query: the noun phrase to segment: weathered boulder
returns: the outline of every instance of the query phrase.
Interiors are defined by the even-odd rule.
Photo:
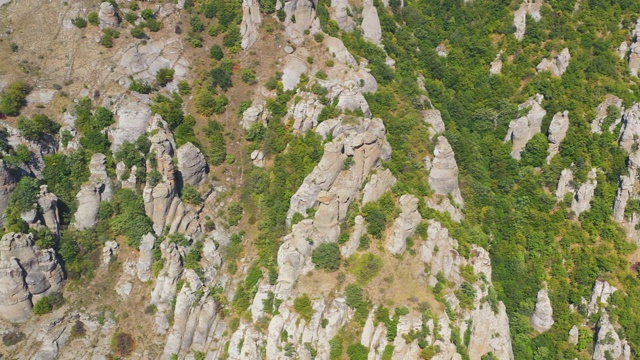
[[[619,141],[620,146],[628,152],[632,152],[634,144],[638,143],[638,138],[640,138],[640,103],[635,103],[632,107],[626,110],[622,118],[623,125],[620,136]]]
[[[331,0],[331,6],[334,10],[332,14],[333,19],[335,20],[339,28],[348,32],[352,32],[355,28],[355,22],[349,14],[353,12],[350,5],[348,0]]]
[[[458,284],[462,284],[462,278],[460,274],[460,266],[465,264],[466,260],[457,252],[458,245],[458,241],[449,236],[448,229],[438,222],[433,220],[429,220],[428,235],[427,239],[420,248],[420,258],[424,263],[429,265],[431,269],[428,280],[429,285],[433,287],[437,284],[436,274],[440,272],[449,280]]]
[[[418,199],[412,195],[402,195],[399,200],[399,203],[401,211],[400,215],[394,220],[392,235],[387,240],[387,250],[395,255],[402,254],[406,249],[406,239],[414,234],[422,218],[418,210]]]
[[[112,260],[112,256],[116,256],[119,246],[119,244],[115,241],[106,241],[103,247],[103,265],[108,265]]]
[[[340,249],[341,253],[344,258],[348,258],[354,254],[359,246],[361,238],[366,234],[366,228],[364,219],[361,215],[357,215],[354,220],[354,225],[353,232],[350,234],[349,239]]]
[[[448,50],[445,44],[443,43],[441,43],[437,46],[436,46],[435,50],[438,56],[443,57],[447,57],[448,55]]]
[[[534,20],[534,21],[539,22],[541,19],[540,9],[543,3],[543,0],[525,0],[521,5],[518,10],[514,11],[514,19],[513,23],[516,29],[514,36],[519,40],[522,40],[524,36],[526,29],[526,14],[530,15]]]
[[[293,127],[295,134],[303,134],[317,126],[318,122],[318,118],[324,106],[320,101],[316,95],[310,92],[299,92],[300,101],[298,102],[289,110],[288,115],[293,118],[294,122]]]
[[[627,203],[630,200],[633,193],[633,190],[635,179],[629,176],[622,175],[619,180],[618,188],[614,202],[613,211],[613,216],[615,221],[619,223],[623,222],[625,215],[625,211]]]
[[[4,225],[6,218],[5,211],[9,203],[9,195],[11,191],[15,188],[16,180],[10,172],[6,164],[3,160],[0,160],[0,225]]]
[[[120,147],[124,141],[134,142],[140,136],[144,134],[152,116],[152,113],[149,105],[150,101],[147,95],[143,95],[134,94],[126,96],[115,104],[113,110],[116,121],[116,125],[114,129],[110,129],[109,133],[112,138],[112,149],[114,150]]]
[[[243,11],[243,15],[240,32],[242,37],[241,43],[242,49],[247,49],[253,45],[257,39],[258,35],[258,28],[262,21],[260,10],[260,4],[258,0],[243,0],[242,3]]]
[[[320,25],[319,20],[316,15],[314,0],[290,0],[284,2],[284,9],[286,16],[284,23],[286,33],[293,44],[298,45],[303,44],[305,30],[309,30],[313,34],[320,31]]]
[[[445,132],[445,125],[442,118],[440,111],[436,109],[430,109],[422,111],[423,120],[430,125],[429,133],[432,137],[438,134],[441,134]]]
[[[368,40],[377,45],[381,44],[382,36],[382,31],[377,11],[373,3],[373,0],[364,0],[363,4],[361,28],[363,33],[363,37]]]
[[[535,307],[534,313],[531,318],[531,324],[534,329],[540,333],[544,332],[550,329],[554,323],[553,316],[553,311],[545,283],[542,289],[538,291],[537,297],[537,301]]]
[[[144,282],[150,279],[152,274],[153,254],[153,250],[156,238],[152,233],[148,233],[142,237],[139,248],[139,256],[137,264],[137,276],[140,280]]]
[[[0,241],[0,316],[12,321],[20,321],[26,319],[30,314],[33,303],[43,296],[62,289],[65,275],[53,249],[39,249],[34,243],[32,235],[11,232],[4,235]]]
[[[573,187],[572,182],[574,178],[573,173],[571,169],[563,169],[561,172],[560,178],[557,186],[556,193],[555,193],[557,201],[563,200],[566,194],[570,193],[575,194],[575,190]]]
[[[501,50],[496,56],[494,60],[490,63],[490,69],[489,71],[491,75],[496,75],[501,73],[502,68],[503,64],[502,59],[502,55],[503,51]]]
[[[609,115],[609,108],[613,106],[619,109],[621,115],[614,118],[612,122],[606,130],[612,132],[622,120],[622,114],[624,109],[623,104],[623,100],[618,97],[614,95],[608,94],[605,98],[602,103],[600,103],[596,109],[596,115],[595,119],[591,122],[591,131],[594,133],[602,134],[602,126],[605,120]]]
[[[470,360],[481,360],[483,355],[490,353],[497,359],[514,359],[510,337],[509,322],[505,306],[502,302],[498,302],[496,311],[486,304],[475,307],[471,314],[471,333],[468,351]]]
[[[537,94],[524,103],[519,105],[520,110],[528,108],[530,109],[527,115],[510,122],[508,131],[504,141],[512,141],[512,149],[511,156],[519,161],[521,157],[521,153],[524,149],[527,143],[533,136],[541,131],[542,119],[546,114],[546,110],[540,105],[545,96]]]
[[[90,228],[96,225],[98,218],[98,214],[100,203],[100,187],[93,183],[89,182],[81,186],[81,189],[76,196],[78,203],[78,209],[74,216],[75,221],[74,226],[80,230]]]
[[[195,186],[198,186],[202,184],[206,178],[207,168],[207,164],[204,156],[199,148],[198,148],[190,142],[183,145],[177,150],[178,170],[181,176],[183,184],[187,184]]]
[[[444,135],[437,138],[437,143],[434,152],[434,156],[431,161],[431,165],[429,169],[429,183],[431,188],[435,194],[447,196],[451,195],[455,203],[461,206],[464,204],[459,187],[458,178],[458,169],[453,150]]]
[[[42,219],[46,227],[56,236],[60,236],[60,219],[58,209],[58,197],[54,194],[49,192],[47,184],[40,187],[40,192],[38,198],[38,204],[41,210]]]
[[[568,342],[572,344],[577,345],[579,340],[579,331],[578,327],[574,325],[569,331]]]
[[[554,115],[550,124],[548,132],[549,150],[549,154],[547,158],[547,163],[550,163],[553,157],[559,152],[560,148],[560,144],[566,136],[569,126],[568,110],[563,112],[559,112]]]
[[[600,304],[607,305],[609,297],[615,292],[617,291],[617,289],[604,280],[596,280],[596,281],[592,290],[591,298],[587,306],[588,315],[598,312],[600,308]]]
[[[244,111],[241,123],[242,127],[247,130],[255,123],[259,121],[264,122],[266,117],[265,110],[263,102],[259,102],[254,101],[254,104],[248,108]]]
[[[550,59],[544,58],[536,67],[537,72],[550,71],[552,75],[560,77],[566,70],[569,64],[571,56],[568,48],[564,48],[558,55],[554,56]]]
[[[631,45],[629,51],[629,70],[631,75],[635,77],[638,77],[638,71],[640,68],[640,41],[637,41]]]
[[[591,206],[590,203],[593,197],[595,189],[597,185],[596,177],[597,171],[594,167],[589,173],[587,177],[587,181],[582,184],[575,194],[574,199],[571,206],[572,211],[578,216],[583,212],[590,209]]]
[[[296,88],[300,80],[301,75],[307,71],[307,66],[305,62],[300,58],[294,55],[288,55],[285,60],[286,63],[282,71],[282,77],[283,91],[292,90]]]
[[[622,41],[620,45],[616,50],[616,54],[617,53],[620,60],[624,60],[627,55],[628,49],[629,51],[629,46],[626,41]]]
[[[265,165],[265,157],[264,153],[260,150],[254,150],[250,155],[253,165],[259,167],[263,168]]]
[[[114,7],[110,2],[104,2],[100,4],[100,9],[98,13],[99,21],[99,27],[103,29],[109,27],[116,28],[119,24],[119,19]]]
[[[603,309],[598,325],[594,351],[592,359],[597,360],[615,359],[618,360],[629,360],[631,356],[631,350],[626,340],[621,340],[610,321],[608,313]]]
[[[390,189],[395,185],[397,181],[389,169],[385,169],[372,175],[370,179],[366,184],[363,190],[362,205],[363,205],[369,202],[377,201],[384,193]]]

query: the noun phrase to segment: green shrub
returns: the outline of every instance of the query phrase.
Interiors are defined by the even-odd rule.
[[[144,26],[152,32],[158,32],[162,27],[162,23],[154,18],[152,18],[145,21]]]
[[[26,176],[21,178],[14,189],[10,194],[9,199],[9,206],[17,208],[21,212],[27,211],[32,209],[36,206],[39,190],[39,185],[37,179]]]
[[[224,54],[222,49],[219,45],[215,44],[211,47],[209,55],[210,57],[211,58],[219,61],[220,59],[221,61],[224,56]]]
[[[99,25],[99,17],[97,12],[90,12],[87,19],[90,24],[95,25]]]
[[[241,78],[243,82],[252,85],[256,83],[256,75],[254,70],[250,69],[243,69],[242,72]]]
[[[205,27],[205,25],[202,21],[199,16],[192,16],[190,19],[190,24],[193,32],[200,32],[204,31]]]
[[[303,294],[302,296],[298,297],[294,300],[294,309],[301,317],[303,319],[308,323],[309,323],[314,313],[312,306],[312,302],[307,294]]]
[[[147,36],[145,35],[143,27],[139,26],[136,26],[132,28],[130,32],[133,37],[139,39],[143,39]]]
[[[339,246],[335,243],[326,243],[322,244],[312,251],[312,261],[316,267],[330,271],[336,271],[340,266],[340,251]]]
[[[156,74],[156,81],[159,86],[162,87],[166,86],[168,83],[172,81],[174,77],[175,71],[174,69],[166,68],[161,68]]]
[[[349,357],[350,360],[365,360],[368,358],[368,354],[369,352],[368,348],[363,345],[359,343],[358,343],[350,345],[347,349],[347,353]]]
[[[185,184],[181,192],[181,199],[187,203],[197,205],[201,205],[203,200],[198,191],[194,186],[187,184]]]
[[[114,354],[119,357],[123,357],[127,356],[132,353],[135,348],[135,342],[133,338],[130,334],[122,332],[118,330],[113,335],[111,341],[111,349]]]
[[[132,79],[129,88],[129,90],[137,92],[143,94],[149,94],[154,91],[156,91],[156,89],[145,81],[144,80]]]
[[[350,270],[356,277],[359,282],[365,284],[378,275],[383,266],[383,260],[378,256],[370,253],[366,253],[368,254],[357,255],[352,258],[350,266]]]
[[[191,92],[191,88],[187,80],[180,80],[178,83],[178,90],[180,94],[180,95],[184,96],[185,95],[189,95]]]
[[[36,315],[43,315],[51,312],[53,309],[50,299],[48,296],[44,296],[38,300],[35,304],[33,308],[33,314]]]
[[[143,9],[141,13],[141,17],[146,21],[153,19],[155,19],[155,14],[153,10],[151,9]]]
[[[34,116],[30,119],[25,117],[19,117],[17,124],[18,129],[27,140],[36,141],[41,139],[46,134],[54,135],[59,131],[60,125],[48,118],[47,115],[39,114]]]
[[[71,21],[73,25],[79,28],[84,28],[87,26],[87,22],[84,18],[80,17],[77,17],[71,20]]]
[[[124,15],[125,20],[131,24],[131,25],[135,25],[136,20],[138,19],[138,15],[132,12],[125,12]]]
[[[209,159],[212,164],[216,166],[221,165],[224,161],[226,157],[226,145],[224,137],[224,130],[221,124],[214,120],[209,120],[206,127],[204,131],[210,145],[207,152]]]
[[[19,115],[20,109],[26,105],[26,98],[28,94],[31,90],[30,86],[23,82],[14,82],[6,87],[4,91],[0,95],[0,113],[9,116],[15,116]]]

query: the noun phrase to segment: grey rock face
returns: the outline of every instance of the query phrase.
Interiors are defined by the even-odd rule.
[[[609,297],[618,290],[606,281],[602,280],[596,280],[592,292],[590,301],[587,306],[588,314],[590,315],[599,311],[600,304],[607,305]]]
[[[362,203],[363,205],[369,202],[377,201],[384,193],[390,189],[395,185],[397,181],[389,169],[384,170],[372,175],[370,179],[365,186],[363,190],[363,194]]]
[[[334,10],[332,16],[338,25],[339,29],[349,32],[353,31],[355,28],[355,22],[348,13],[352,13],[351,5],[350,5],[348,0],[331,0],[331,6]]]
[[[573,173],[571,169],[563,169],[557,186],[556,193],[555,192],[557,201],[561,201],[565,196],[566,194],[570,193],[575,194],[575,190],[571,184],[571,183],[574,178]]]
[[[640,103],[635,103],[632,107],[626,110],[622,118],[623,125],[622,130],[619,141],[620,146],[630,153],[633,149],[634,144],[638,144],[637,140],[640,136]]]
[[[602,103],[600,103],[596,109],[596,118],[592,121],[591,126],[591,131],[594,133],[602,134],[602,125],[604,121],[608,115],[608,111],[609,107],[613,106],[619,108],[622,115],[624,108],[623,105],[623,100],[614,95],[608,94]],[[612,132],[615,128],[622,120],[622,116],[621,116],[613,120],[615,121],[605,130]]]
[[[112,149],[118,149],[124,141],[134,142],[140,136],[144,134],[151,119],[152,113],[148,103],[150,102],[147,96],[143,95],[132,95],[124,98],[115,105],[113,110],[114,116],[117,121],[116,127],[109,131],[113,141]]]
[[[356,251],[360,243],[362,236],[366,234],[366,228],[364,219],[361,215],[357,215],[354,221],[355,223],[353,231],[350,235],[349,239],[340,249],[341,253],[343,257],[347,258],[353,255]]]
[[[519,9],[514,12],[514,26],[516,27],[515,36],[518,40],[522,40],[524,36],[526,29],[526,15],[528,14],[535,20],[533,21],[539,22],[541,19],[540,9],[543,3],[543,0],[525,0],[521,5]]]
[[[550,124],[548,135],[549,147],[549,155],[547,158],[547,163],[550,163],[552,158],[558,153],[560,148],[560,144],[566,136],[569,126],[568,110],[563,112],[559,112],[555,114]]]
[[[595,168],[588,173],[587,181],[582,184],[576,193],[574,199],[572,203],[571,208],[578,216],[583,212],[590,209],[590,203],[593,197],[595,189],[597,185],[597,181],[595,180],[597,172]]]
[[[91,174],[88,182],[82,185],[80,190],[76,197],[78,200],[78,208],[75,214],[75,221],[74,226],[80,230],[93,227],[97,223],[99,207],[101,201],[109,201],[113,195],[113,185],[111,180],[108,176],[106,170],[106,156],[99,153],[92,155],[89,169]]]
[[[59,236],[60,226],[60,221],[58,209],[58,198],[55,194],[48,192],[48,186],[44,185],[40,186],[40,191],[38,199],[38,204],[42,212],[42,216],[44,224],[54,235]]]
[[[107,265],[111,263],[112,257],[116,255],[119,247],[119,244],[115,241],[107,241],[104,246],[103,249],[103,265]]]
[[[259,167],[263,168],[265,165],[265,157],[264,153],[260,150],[254,150],[251,154],[251,158],[253,165]]]
[[[139,247],[140,253],[139,258],[137,264],[137,275],[140,281],[146,282],[150,279],[152,274],[151,269],[153,261],[153,250],[155,241],[155,237],[152,233],[148,233],[144,236],[143,236]]]
[[[53,249],[40,249],[36,247],[31,234],[7,233],[0,241],[0,316],[12,321],[22,321],[30,315],[33,303],[43,296],[62,289],[64,279],[64,274]]]
[[[489,71],[491,75],[496,75],[501,73],[502,67],[503,66],[502,59],[502,49],[496,56],[496,57],[490,64],[490,69]]]
[[[304,61],[300,58],[294,55],[288,55],[286,59],[286,64],[282,71],[283,73],[282,78],[283,88],[285,91],[289,90],[293,90],[298,84],[300,80],[301,75],[307,71],[307,66]]]
[[[595,346],[592,359],[595,360],[603,360],[611,358],[618,360],[629,360],[631,355],[631,350],[626,340],[621,340],[614,327],[611,323],[607,312],[603,308],[602,314],[598,323],[598,327]]]
[[[202,184],[206,178],[207,164],[204,156],[200,150],[196,146],[189,142],[177,149],[178,169],[182,177],[183,183],[195,186],[198,186]]]
[[[445,125],[442,119],[440,111],[435,109],[430,109],[422,111],[423,121],[431,125],[429,132],[432,137],[438,134],[441,134],[445,132]]]
[[[284,8],[286,15],[285,21],[284,22],[285,30],[291,42],[298,46],[304,42],[304,31],[309,29],[312,34],[320,31],[320,25],[319,20],[316,15],[314,0],[290,0],[284,2]],[[294,16],[295,18],[295,22],[291,21]]]
[[[422,218],[418,210],[418,199],[412,195],[402,195],[399,200],[399,204],[401,209],[401,214],[395,220],[393,226],[393,233],[387,240],[387,250],[394,255],[401,254],[406,250],[406,239],[414,234]]]
[[[578,343],[579,339],[579,331],[578,327],[574,325],[569,331],[568,342],[575,345]]]
[[[254,104],[250,107],[243,113],[243,117],[241,123],[242,127],[246,130],[250,128],[252,124],[256,123],[258,121],[264,122],[265,118],[265,112],[264,103],[260,102],[256,103]]]
[[[259,26],[262,22],[262,18],[260,12],[260,4],[258,0],[243,0],[242,4],[243,10],[243,15],[240,32],[242,37],[241,43],[242,49],[247,49],[253,45],[257,39]]]
[[[363,37],[368,40],[377,45],[381,44],[382,35],[382,31],[377,11],[373,3],[373,0],[364,0],[363,4],[362,17],[363,18],[361,26],[363,33]]]
[[[100,9],[98,15],[100,23],[99,22],[99,27],[102,28],[112,27],[113,29],[119,25],[119,19],[115,10],[112,4],[108,2],[104,2],[100,4]]]
[[[628,176],[621,176],[615,200],[614,202],[613,213],[614,220],[619,223],[622,223],[624,219],[626,206],[628,201],[631,197],[633,193],[634,179]]]
[[[550,71],[552,75],[560,77],[566,70],[569,64],[571,56],[567,47],[561,51],[561,53],[555,56],[550,59],[544,58],[536,67],[537,72]]]
[[[432,161],[429,176],[429,184],[435,194],[446,196],[450,194],[457,205],[464,205],[458,182],[458,169],[453,150],[447,140],[444,136],[438,137],[436,146],[434,152],[434,157]]]
[[[318,118],[324,106],[315,94],[308,92],[300,92],[298,96],[300,97],[300,101],[298,102],[289,110],[288,115],[293,118],[294,122],[293,126],[295,134],[303,134],[317,126],[318,122]]]
[[[546,111],[541,107],[541,103],[545,96],[538,94],[528,100],[524,104],[519,105],[519,109],[531,108],[528,114],[520,118],[510,122],[508,131],[504,141],[512,141],[512,150],[511,154],[513,158],[520,160],[522,151],[525,147],[527,143],[533,136],[541,131],[542,119],[546,115]]]
[[[4,225],[6,218],[5,211],[9,203],[9,195],[11,191],[15,188],[16,180],[11,174],[6,164],[3,160],[0,160],[0,221],[0,225]]]
[[[537,331],[541,333],[549,330],[554,323],[553,316],[553,311],[546,287],[546,283],[544,286],[538,293],[537,296],[537,300],[535,308],[534,313],[531,318],[531,324],[533,328]]]
[[[629,49],[629,47],[626,41],[622,41],[620,45],[616,51],[618,55],[620,60],[623,60],[627,55],[627,53]]]

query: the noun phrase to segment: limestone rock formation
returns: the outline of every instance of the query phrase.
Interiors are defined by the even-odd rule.
[[[254,150],[250,155],[253,165],[261,168],[265,166],[265,157],[264,153],[260,150]]]
[[[629,46],[626,41],[622,41],[620,45],[616,51],[620,60],[623,60],[627,55],[628,49],[629,51]]]
[[[103,265],[107,265],[112,262],[112,257],[116,255],[119,245],[116,241],[108,241],[104,244],[103,249]]]
[[[640,103],[635,103],[633,106],[625,111],[622,118],[623,125],[620,136],[619,141],[620,146],[630,153],[633,149],[633,145],[638,143],[638,138],[640,138]]]
[[[610,321],[608,313],[603,308],[602,314],[598,323],[598,327],[592,360],[599,360],[612,359],[619,360],[629,360],[631,356],[631,349],[626,340],[621,340]]]
[[[114,117],[117,121],[116,127],[109,132],[113,141],[112,149],[118,149],[124,141],[134,142],[140,136],[144,134],[152,116],[149,97],[145,95],[133,94],[125,97],[116,103],[113,109]]]
[[[537,296],[537,301],[535,307],[534,313],[531,318],[531,324],[534,329],[540,333],[544,332],[550,329],[554,323],[553,316],[553,311],[546,287],[546,283],[544,286],[538,293]]]
[[[436,109],[430,109],[422,111],[423,120],[430,125],[429,132],[432,137],[438,134],[441,134],[445,132],[445,125],[442,119],[440,111]]]
[[[496,75],[501,73],[502,67],[503,66],[502,57],[503,51],[501,50],[496,56],[494,60],[490,63],[490,69],[489,71],[491,75]]]
[[[136,266],[137,272],[137,276],[140,280],[144,282],[150,279],[152,274],[151,269],[153,262],[153,250],[156,238],[152,233],[148,233],[142,237],[139,248],[139,256],[138,261]]]
[[[573,187],[572,182],[574,178],[573,173],[571,169],[563,169],[557,186],[556,193],[555,193],[557,201],[564,199],[565,195],[569,193],[575,194],[575,190]]]
[[[534,21],[539,22],[541,19],[540,9],[543,3],[543,0],[524,0],[520,7],[514,13],[514,19],[513,23],[516,29],[515,36],[518,40],[522,40],[525,34],[526,28],[526,14],[530,15],[534,20]]]
[[[596,280],[596,281],[592,290],[591,298],[587,306],[588,315],[598,312],[600,308],[600,304],[607,305],[609,297],[615,292],[617,291],[617,289],[604,280]]]
[[[626,206],[628,201],[632,198],[635,179],[629,176],[622,175],[620,179],[614,203],[613,211],[613,215],[615,222],[622,223],[624,219]]]
[[[354,227],[353,231],[350,235],[348,240],[340,249],[341,253],[344,258],[348,258],[354,254],[359,246],[361,238],[366,234],[366,228],[364,219],[361,215],[357,215],[354,220]]]
[[[0,160],[0,221],[0,225],[4,225],[6,217],[5,211],[9,203],[9,197],[10,193],[15,187],[16,181],[12,174],[10,173],[6,163],[2,160]]]
[[[300,80],[301,75],[307,71],[307,67],[306,63],[302,59],[297,56],[293,55],[288,55],[285,61],[286,63],[282,71],[282,79],[283,87],[284,91],[296,89],[295,88],[298,84]]]
[[[320,101],[316,95],[310,92],[300,92],[298,96],[300,97],[300,101],[295,104],[289,111],[288,115],[294,119],[293,129],[295,134],[303,134],[317,126],[318,122],[318,118],[324,106]]]
[[[618,97],[614,95],[608,94],[602,103],[600,103],[596,109],[596,118],[592,121],[591,126],[591,132],[601,134],[603,133],[602,126],[605,120],[608,116],[609,108],[613,106],[619,109],[621,115],[624,109],[623,104],[623,100]],[[610,131],[608,132],[612,132],[622,120],[622,116],[618,116],[611,122],[606,130]]]
[[[640,68],[640,41],[639,37],[640,33],[640,18],[636,23],[635,29],[632,31],[631,38],[635,38],[636,42],[632,43],[629,49],[629,71],[632,76],[637,77],[638,75],[638,71]]]
[[[248,130],[251,126],[253,124],[259,121],[265,122],[266,118],[264,103],[259,101],[254,101],[254,104],[248,108],[244,111],[241,123],[240,123],[245,130]]]
[[[435,48],[437,55],[443,57],[447,57],[448,55],[448,50],[445,44],[441,43]]]
[[[284,10],[286,14],[286,17],[284,22],[285,30],[291,42],[298,46],[304,42],[304,34],[305,30],[309,30],[313,34],[321,30],[319,20],[316,15],[314,0],[290,0],[284,2]],[[291,20],[295,18],[295,22]]]
[[[258,35],[258,27],[262,22],[262,18],[260,12],[260,4],[258,0],[243,0],[242,4],[243,10],[243,15],[240,32],[242,37],[241,43],[242,49],[247,49],[255,43]]]
[[[113,195],[113,185],[111,180],[108,176],[106,170],[106,156],[99,153],[92,155],[89,169],[91,174],[88,182],[82,185],[80,190],[76,197],[78,200],[78,208],[74,216],[75,220],[74,226],[80,230],[93,227],[97,223],[99,207],[101,201],[109,201]]]
[[[590,204],[591,200],[593,197],[595,189],[597,185],[597,181],[595,180],[597,173],[597,171],[594,167],[589,173],[587,177],[587,181],[582,184],[575,194],[574,199],[571,206],[572,211],[578,216],[583,212],[590,209],[591,205]]]
[[[568,342],[572,344],[577,345],[579,340],[579,331],[578,327],[574,325],[569,331]]]
[[[363,37],[368,40],[377,45],[381,44],[382,36],[382,31],[377,11],[373,3],[373,0],[364,0],[363,4],[362,17],[362,22],[361,26],[363,33]]]
[[[559,152],[560,148],[560,144],[564,139],[567,133],[569,127],[569,123],[568,110],[563,112],[559,112],[554,115],[550,124],[548,132],[549,150],[549,154],[547,158],[547,163],[550,163],[552,158]]]
[[[38,205],[41,210],[42,218],[44,224],[56,237],[60,235],[60,220],[58,208],[58,197],[54,194],[49,192],[47,184],[40,187],[40,192],[38,198]]]
[[[455,204],[462,206],[464,205],[458,182],[458,168],[453,150],[444,135],[437,138],[437,143],[434,152],[434,156],[429,169],[429,183],[431,188],[435,194],[446,196],[451,195]]]
[[[564,48],[558,55],[554,56],[550,59],[544,58],[536,67],[537,72],[550,71],[553,76],[561,77],[568,67],[571,56],[568,48]]]
[[[30,315],[33,304],[41,297],[60,290],[63,286],[64,274],[53,249],[39,249],[34,243],[32,235],[11,232],[4,235],[0,241],[0,316],[11,321],[22,321]]]
[[[392,234],[386,241],[387,245],[386,247],[389,252],[395,255],[402,254],[406,249],[406,239],[414,234],[422,218],[418,210],[418,199],[412,195],[402,195],[399,200],[399,202],[401,213],[395,220],[392,228],[393,230]]]
[[[365,186],[363,190],[362,205],[364,205],[369,202],[377,201],[385,192],[389,190],[395,185],[397,181],[389,169],[385,169],[372,175],[370,179]]]
[[[190,142],[183,145],[177,150],[178,168],[183,183],[195,186],[201,185],[206,178],[207,168],[207,164],[204,156],[200,150]]]
[[[331,0],[331,6],[334,10],[332,16],[338,25],[339,29],[349,32],[353,31],[355,28],[355,22],[349,14],[353,12],[350,5],[348,0]]]
[[[119,24],[119,19],[114,7],[110,2],[104,2],[100,4],[100,9],[98,15],[100,23],[99,22],[99,27],[103,29],[109,27],[116,28]]]
[[[512,141],[512,149],[511,156],[519,161],[521,157],[521,153],[524,149],[527,143],[533,136],[541,131],[542,120],[547,111],[542,108],[541,103],[545,96],[537,94],[524,103],[519,105],[519,109],[523,109],[530,108],[528,114],[520,118],[513,120],[510,122],[508,131],[504,141]]]

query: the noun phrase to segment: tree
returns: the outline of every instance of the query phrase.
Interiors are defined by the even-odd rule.
[[[26,97],[31,89],[26,83],[22,82],[16,82],[7,86],[7,88],[0,95],[0,113],[9,116],[15,116],[19,115],[20,109],[26,105]]]
[[[220,59],[221,61],[224,56],[224,54],[222,49],[219,45],[215,44],[211,46],[210,53],[210,58],[214,59],[219,61]]]
[[[298,297],[294,300],[294,310],[302,317],[300,318],[304,319],[308,324],[311,319],[314,313],[311,300],[307,294],[303,294],[302,296]]]
[[[36,315],[43,315],[51,312],[53,309],[50,299],[48,296],[44,296],[36,302],[33,308],[33,313]]]
[[[521,164],[528,165],[536,167],[542,166],[545,162],[547,156],[548,146],[547,138],[542,134],[538,133],[528,142],[522,154]]]
[[[159,86],[162,87],[166,86],[168,83],[172,81],[174,77],[175,71],[174,69],[166,68],[162,68],[157,72],[156,77],[156,81]]]
[[[207,153],[212,164],[217,166],[222,164],[226,157],[226,146],[223,132],[224,132],[223,126],[218,122],[214,120],[209,120],[206,127],[204,131],[206,136],[209,141],[210,145]]]
[[[25,117],[19,117],[17,124],[18,129],[27,140],[36,141],[41,139],[46,134],[55,134],[60,130],[60,125],[48,118],[46,115],[39,114],[30,119]]]
[[[330,271],[334,271],[338,269],[340,265],[340,251],[339,246],[335,243],[326,243],[322,244],[312,251],[312,261],[316,267]]]
[[[21,212],[32,210],[37,202],[37,197],[39,190],[38,180],[27,176],[20,179],[15,188],[10,194],[9,200],[10,206],[14,207]]]

